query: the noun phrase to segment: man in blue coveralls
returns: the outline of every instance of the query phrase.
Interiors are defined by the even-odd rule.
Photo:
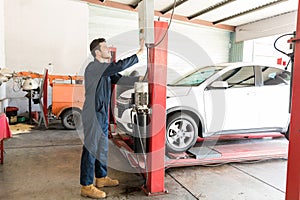
[[[87,67],[84,74],[85,88],[85,100],[82,112],[82,118],[84,133],[84,143],[82,152],[80,172],[81,195],[86,197],[95,198],[106,198],[106,193],[97,188],[100,188],[106,186],[118,186],[120,181],[111,179],[107,175],[108,136],[108,117],[111,92],[111,84],[117,82],[122,76],[118,73],[135,64],[138,63],[139,59],[143,52],[144,43],[142,41],[139,51],[135,54],[125,59],[110,63],[111,54],[104,38],[100,38],[92,41],[90,45],[90,51],[94,58],[94,61],[90,62]],[[94,179],[94,173],[96,178],[96,187],[93,185]]]

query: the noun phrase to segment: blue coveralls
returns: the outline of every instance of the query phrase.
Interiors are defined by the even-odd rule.
[[[122,76],[118,72],[130,67],[138,62],[138,57],[134,55],[132,56],[114,63],[101,63],[96,59],[87,66],[84,76],[85,88],[85,100],[82,112],[82,118],[84,133],[84,142],[81,160],[80,183],[81,185],[85,186],[93,184],[94,176],[94,171],[96,179],[107,176],[107,166],[108,144],[108,111],[111,95],[111,83],[116,83]]]

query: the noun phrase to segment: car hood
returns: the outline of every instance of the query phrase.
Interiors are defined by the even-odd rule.
[[[176,97],[189,95],[187,94],[190,92],[191,88],[192,87],[184,87],[180,86],[180,87],[171,86],[167,86],[167,97]],[[126,91],[122,93],[121,92],[120,98],[123,99],[131,99],[132,95],[133,92],[134,94],[134,89],[131,89]]]
[[[188,94],[190,91],[192,87],[188,87],[176,86],[178,87],[172,86],[168,86],[167,89],[167,97],[175,97],[184,96],[188,95]]]

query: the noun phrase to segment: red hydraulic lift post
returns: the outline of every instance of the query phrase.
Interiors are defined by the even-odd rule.
[[[150,99],[151,117],[149,126],[149,130],[150,136],[148,142],[148,152],[147,164],[148,168],[147,177],[146,188],[145,188],[149,195],[162,193],[166,192],[164,185],[165,167],[165,143],[166,121],[166,90],[167,68],[167,59],[168,39],[167,35],[168,27],[168,22],[154,21],[154,32],[155,44],[159,44],[153,48],[149,48],[148,67],[149,71],[148,76]],[[163,38],[164,34],[166,36]]]
[[[289,145],[288,162],[287,173],[286,196],[286,200],[300,200],[300,102],[300,55],[300,0],[298,3],[298,14],[297,21],[296,38],[292,40],[295,42],[294,60],[292,88],[291,111],[290,134]]]

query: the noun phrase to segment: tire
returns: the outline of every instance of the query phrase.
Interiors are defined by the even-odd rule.
[[[65,129],[74,130],[80,128],[82,125],[81,115],[81,111],[77,109],[69,109],[65,111],[64,111],[61,118],[62,124],[63,125]]]
[[[190,116],[184,113],[176,113],[168,117],[167,123],[166,138],[166,151],[168,152],[177,153],[181,153],[186,151],[195,145],[198,135],[198,123]]]

